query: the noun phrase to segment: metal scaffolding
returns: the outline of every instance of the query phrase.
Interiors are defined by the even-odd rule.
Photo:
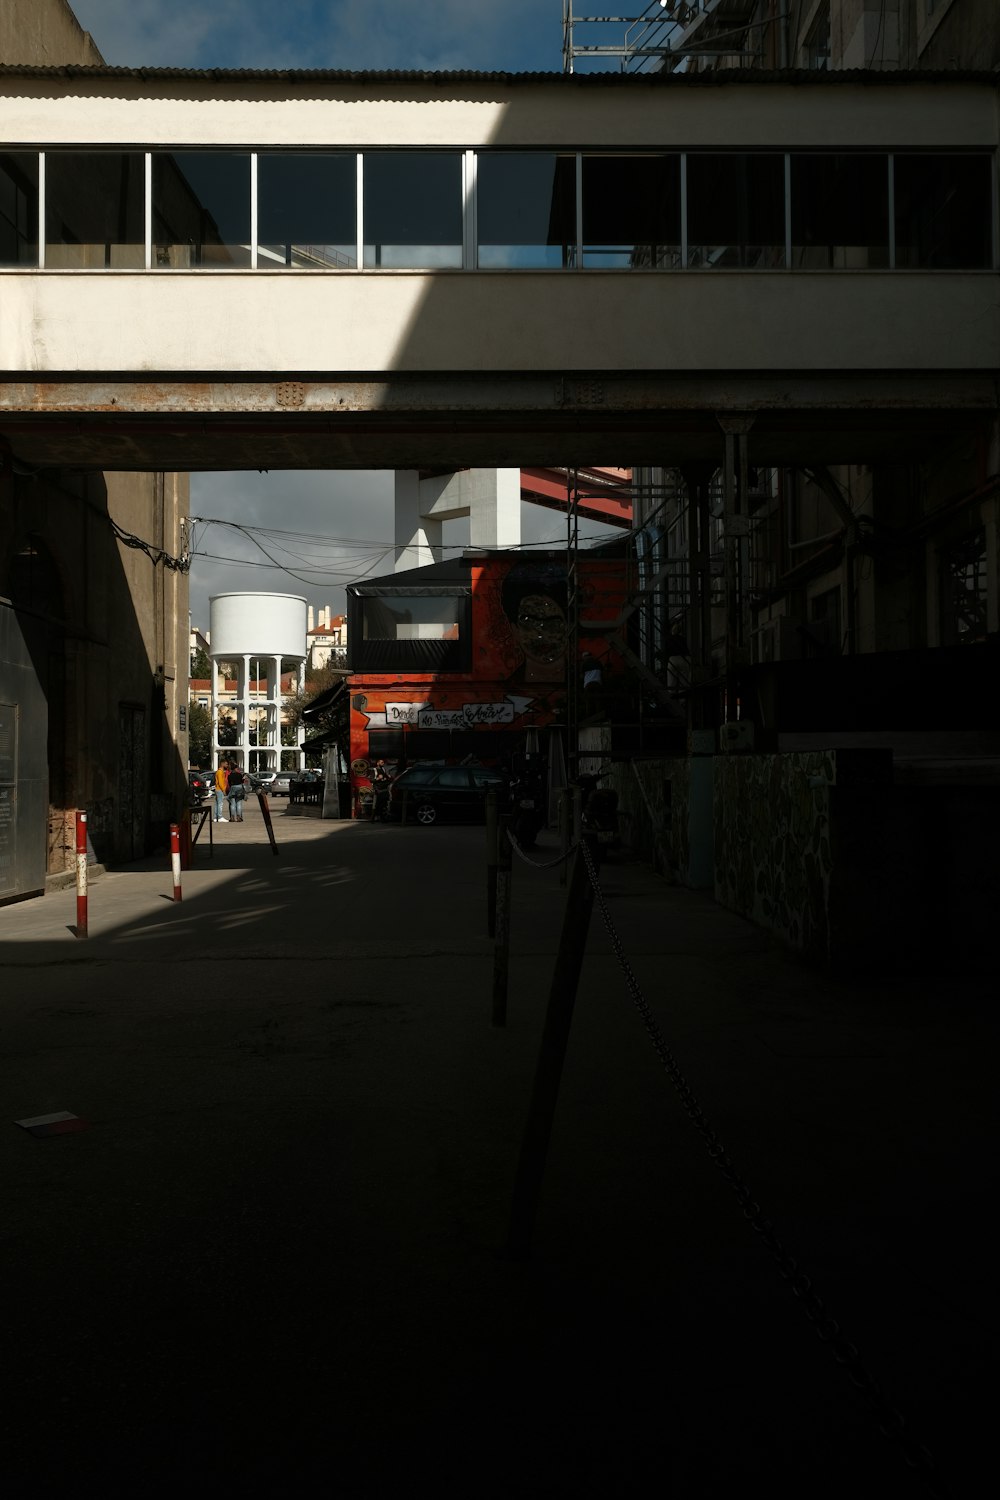
[[[563,0],[563,72],[579,72],[578,64],[589,63],[604,67],[614,61],[622,72],[676,70],[701,57],[716,63],[721,59],[743,63],[757,60],[761,31],[773,23],[775,15],[755,22],[752,16],[759,0],[650,0],[631,15],[578,13],[573,0]]]

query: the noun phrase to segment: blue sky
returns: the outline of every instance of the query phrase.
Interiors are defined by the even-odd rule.
[[[277,0],[70,0],[73,11],[111,65],[243,68],[301,68],[553,71],[561,70],[562,0]],[[257,543],[226,526],[196,526],[195,548],[211,556],[195,556],[190,579],[192,623],[207,630],[211,594],[247,590],[304,594],[313,605],[344,608],[343,583],[370,569],[375,574],[392,571],[393,511],[391,473],[302,472],[262,474],[254,473],[192,474],[191,514],[267,528],[280,527],[317,538],[314,544],[260,534]],[[565,523],[559,514],[522,505],[522,535],[524,543],[564,542]],[[455,521],[446,527],[445,542],[459,546],[467,540],[467,522]],[[290,572],[266,567],[261,546],[286,558]],[[347,539],[342,548],[324,538]]]
[[[256,68],[304,68],[558,71],[561,66],[561,0],[279,0],[82,0],[71,0],[72,8],[110,64]]]

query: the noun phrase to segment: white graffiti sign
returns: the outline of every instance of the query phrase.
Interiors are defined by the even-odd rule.
[[[420,728],[429,729],[442,729],[465,728],[465,723],[464,715],[461,709],[449,710],[427,708],[420,711],[418,723]]]
[[[405,724],[425,729],[460,729],[472,726],[510,724],[534,702],[531,698],[511,695],[502,701],[484,702],[468,702],[455,709],[436,708],[429,701],[397,702],[386,702],[384,711],[365,714],[368,729],[382,729]]]
[[[432,706],[425,700],[424,702],[385,702],[385,716],[386,724],[390,726],[395,725],[408,724],[417,725],[420,721],[420,714]]]

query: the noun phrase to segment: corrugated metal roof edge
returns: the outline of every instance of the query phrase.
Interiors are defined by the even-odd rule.
[[[721,87],[733,84],[766,85],[778,83],[815,86],[934,83],[949,82],[996,85],[1000,84],[1000,69],[988,70],[937,69],[933,70],[799,70],[721,69],[695,74],[664,72],[632,74],[615,71],[587,73],[384,70],[358,71],[322,69],[206,69],[96,65],[45,65],[0,63],[0,76],[89,78],[202,79],[209,81],[260,81],[393,83],[459,83],[556,84],[567,87]]]

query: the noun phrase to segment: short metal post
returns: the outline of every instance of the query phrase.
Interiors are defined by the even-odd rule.
[[[77,908],[76,937],[81,938],[88,938],[88,874],[87,851],[87,812],[77,810],[76,816],[76,878]]]
[[[276,857],[279,853],[274,836],[267,797],[263,790],[258,790],[258,797],[259,803],[263,815],[272,851]]]
[[[559,790],[558,797],[558,825],[560,849],[563,857],[560,865],[559,882],[561,886],[566,886],[568,875],[568,852],[570,845],[570,828],[571,796],[569,787],[564,787]]]
[[[498,800],[496,791],[488,791],[486,797],[486,844],[488,936],[495,937],[496,927],[498,839]]]
[[[512,851],[508,834],[512,821],[511,815],[504,814],[499,819],[497,879],[496,891],[495,938],[492,1007],[492,1026],[505,1027],[506,1021],[509,960],[511,880]]]
[[[526,1127],[522,1141],[511,1206],[508,1247],[513,1255],[525,1256],[528,1251],[537,1213],[541,1186],[587,938],[594,893],[581,849],[577,849],[569,884],[559,948],[551,981],[547,1010]],[[596,852],[596,837],[590,833],[586,837],[592,859]]]
[[[181,878],[180,829],[179,824],[170,824],[170,844],[173,885],[173,901],[178,902],[182,900]]]
[[[582,836],[582,815],[583,793],[579,786],[574,786],[572,790],[572,816],[571,827],[573,844],[579,844]]]

